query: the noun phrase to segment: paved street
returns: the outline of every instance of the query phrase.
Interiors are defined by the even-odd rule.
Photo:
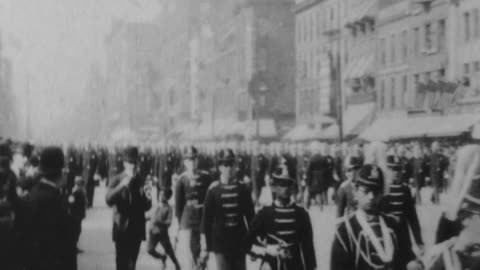
[[[111,210],[105,205],[104,200],[105,188],[101,187],[96,190],[94,209],[88,211],[87,217],[83,224],[83,231],[79,246],[85,252],[79,255],[79,270],[106,270],[115,269],[114,247],[111,238]],[[323,213],[317,208],[313,206],[310,212],[314,229],[315,245],[317,253],[318,270],[328,270],[330,248],[333,237],[333,232],[335,225],[334,212],[335,210],[333,206],[328,206]],[[422,230],[427,247],[431,245],[433,241],[436,222],[440,213],[440,207],[428,204],[424,204],[418,209],[422,226]],[[140,253],[137,268],[139,270],[151,270],[159,268],[159,263],[150,257],[145,251],[145,247],[143,246]],[[258,269],[258,263],[248,262],[249,269]],[[167,269],[173,269],[170,263]],[[171,231],[176,230],[173,227]]]

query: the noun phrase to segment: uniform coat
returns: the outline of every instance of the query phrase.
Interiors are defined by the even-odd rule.
[[[280,206],[275,203],[270,206],[265,207],[258,212],[252,222],[246,239],[246,250],[250,250],[253,243],[254,245],[258,236],[262,240],[263,244],[280,244],[277,238],[284,242],[282,244],[288,246],[286,249],[291,254],[292,258],[284,260],[266,256],[264,261],[268,263],[273,270],[312,270],[316,268],[316,264],[315,251],[313,241],[313,233],[310,218],[306,210],[293,204],[286,206]],[[285,266],[285,268],[277,268],[278,264]],[[271,237],[272,234],[275,238]]]
[[[248,228],[247,227],[250,223],[254,215],[254,206],[248,189],[245,185],[240,183],[228,184],[224,184],[217,181],[212,184],[207,193],[205,201],[201,227],[201,231],[206,237],[207,250],[212,252],[230,255],[244,254],[244,249],[240,243],[245,239]]]
[[[28,264],[26,268],[30,270],[53,270],[76,269],[76,247],[75,236],[73,230],[73,221],[69,215],[65,199],[62,195],[60,189],[47,180],[43,179],[32,188],[26,198],[26,202],[28,209],[27,219],[29,224],[26,228],[28,233],[28,242],[29,246],[27,250],[31,251],[27,260]]]
[[[387,230],[393,242],[393,254],[392,261],[388,262],[383,262],[380,258],[374,251],[373,244],[366,235],[356,215],[352,215],[352,216],[343,220],[337,227],[335,234],[331,252],[331,270],[375,270],[379,269],[386,270],[404,270],[396,266],[396,263],[398,255],[398,249],[396,233],[395,234],[396,223],[393,219],[387,216],[381,216],[386,224]]]

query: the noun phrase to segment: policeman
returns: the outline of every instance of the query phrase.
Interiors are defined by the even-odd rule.
[[[430,178],[432,182],[433,188],[434,188],[432,198],[432,203],[439,204],[440,197],[440,193],[444,191],[444,180],[445,182],[444,175],[445,171],[448,169],[449,161],[447,157],[442,154],[440,146],[438,142],[432,142],[432,153],[429,160],[430,166]]]
[[[297,206],[292,198],[293,193],[296,182],[290,175],[286,165],[282,165],[272,174],[272,188],[276,198],[273,204],[265,207],[257,213],[251,225],[247,238],[246,249],[251,250],[255,255],[263,257],[263,262],[269,265],[272,270],[312,270],[316,268],[316,262],[311,221],[307,212],[304,208]],[[257,241],[258,237],[262,241]]]
[[[478,176],[480,172],[480,147],[477,145],[469,145],[462,148],[458,151],[458,158],[455,169],[455,175],[452,183],[453,185],[449,195],[451,202],[449,209],[445,216],[451,220],[456,220],[463,226],[458,233],[447,240],[434,247],[426,257],[424,261],[426,270],[447,270],[451,269],[466,270],[480,269],[480,179]]]
[[[328,173],[327,172],[330,168],[326,157],[322,156],[322,144],[314,143],[312,147],[313,154],[309,161],[307,172],[307,186],[309,191],[308,195],[310,195],[306,201],[307,210],[310,206],[310,199],[314,198],[319,205],[321,210],[323,210],[323,207],[326,202],[327,196],[326,196],[330,181],[327,177]]]
[[[401,165],[400,176],[402,182],[408,185],[410,184],[410,181],[412,177],[413,171],[412,164],[410,159],[406,154],[406,150],[404,146],[403,145],[399,145],[396,150],[397,150],[396,153]]]
[[[393,216],[398,222],[397,230],[398,244],[400,250],[397,263],[404,270],[408,263],[417,257],[412,248],[412,243],[410,239],[410,231],[412,232],[415,242],[415,243],[419,250],[419,257],[423,252],[423,241],[421,235],[421,229],[414,201],[411,194],[408,184],[402,178],[403,165],[401,161],[397,156],[389,155],[387,158],[387,176],[391,178],[390,182],[389,192],[384,197],[382,203],[382,212]]]
[[[84,151],[83,158],[83,177],[85,181],[86,185],[87,199],[89,209],[93,206],[93,202],[95,185],[95,179],[94,177],[96,173],[98,165],[98,156],[95,150],[92,145],[88,145],[87,149]]]
[[[200,224],[202,216],[205,196],[208,188],[212,182],[205,159],[199,157],[197,149],[192,146],[188,146],[183,153],[185,171],[180,176],[175,188],[175,211],[179,226],[178,242],[180,250],[179,253],[183,254],[181,262],[182,269],[192,269],[198,262],[198,258],[200,254]]]
[[[419,144],[415,144],[413,148],[413,157],[411,160],[412,175],[413,181],[413,185],[416,203],[420,204],[422,200],[421,195],[421,189],[425,186],[426,180],[428,173],[428,169],[427,162],[423,153],[422,149]]]
[[[380,213],[380,203],[383,197],[384,183],[384,178],[383,173],[379,167],[375,165],[367,164],[360,169],[355,184],[355,197],[357,201],[357,211],[350,217],[346,218],[337,226],[331,252],[331,270],[338,270],[402,269],[396,265],[398,254],[397,236],[394,231],[396,224],[395,220],[391,217],[385,216]]]
[[[202,261],[206,261],[208,257],[208,252],[213,252],[217,263],[218,269],[227,270],[235,269],[240,270],[246,269],[245,262],[245,251],[241,243],[245,239],[248,227],[254,215],[254,206],[248,189],[246,185],[237,181],[234,174],[235,156],[231,149],[221,150],[218,156],[218,162],[220,173],[220,179],[214,182],[208,190],[205,201],[201,227],[202,239]]]

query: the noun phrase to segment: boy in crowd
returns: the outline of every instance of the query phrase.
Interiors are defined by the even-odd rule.
[[[169,236],[168,231],[172,221],[172,208],[168,202],[172,195],[172,191],[170,188],[166,188],[159,191],[159,203],[153,215],[151,225],[150,232],[150,236],[147,245],[147,250],[149,254],[155,258],[162,260],[162,269],[165,269],[167,256],[168,255],[174,264],[177,270],[181,268],[178,262],[172,247]],[[157,244],[161,244],[166,254],[167,255],[161,254],[156,250]]]
[[[72,190],[72,194],[68,197],[69,207],[69,212],[73,220],[73,228],[75,236],[75,240],[77,244],[81,233],[82,222],[86,215],[87,200],[85,187],[85,183],[82,177],[77,176],[74,181],[74,186]],[[77,252],[81,252],[81,250],[77,247]]]

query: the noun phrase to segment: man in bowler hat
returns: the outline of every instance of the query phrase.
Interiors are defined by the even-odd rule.
[[[62,184],[62,172],[64,164],[64,155],[62,149],[58,147],[47,147],[41,152],[39,169],[40,173],[39,181],[34,186],[27,196],[26,201],[29,210],[28,225],[25,231],[29,233],[28,241],[30,254],[27,259],[27,265],[26,269],[33,270],[53,270],[76,269],[76,250],[71,219],[69,216],[64,197],[61,192]]]
[[[151,208],[151,188],[145,184],[145,180],[140,174],[136,165],[138,161],[139,154],[137,147],[127,147],[124,154],[123,163],[124,170],[119,174],[114,176],[110,179],[106,196],[106,201],[108,205],[114,209],[113,214],[113,229],[112,236],[115,243],[116,255],[116,270],[134,270],[135,268],[141,242],[146,239],[145,218],[145,212]]]

